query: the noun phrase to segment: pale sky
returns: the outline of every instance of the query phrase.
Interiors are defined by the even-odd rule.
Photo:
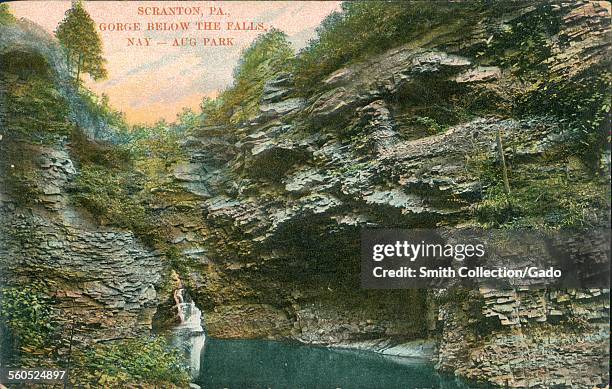
[[[204,96],[215,96],[217,92],[231,84],[232,73],[242,49],[248,46],[261,31],[228,31],[226,22],[231,22],[234,27],[240,22],[262,22],[266,28],[274,27],[287,33],[296,50],[302,48],[315,34],[314,30],[328,13],[340,9],[340,2],[322,1],[175,1],[95,1],[85,3],[85,8],[96,23],[104,45],[104,56],[107,60],[108,79],[98,82],[87,80],[88,86],[98,94],[106,93],[114,107],[126,113],[129,123],[153,123],[162,117],[172,122],[184,106],[196,109]],[[8,3],[15,16],[30,19],[52,33],[70,6],[71,1],[21,1]],[[139,7],[155,7],[162,8],[181,7],[185,8],[198,7],[204,15],[186,16],[155,16],[139,15]],[[190,29],[184,32],[174,31],[145,31],[149,22],[190,22]],[[100,31],[100,23],[140,23],[141,31]],[[204,38],[233,37],[234,46],[217,47],[203,46]],[[222,31],[198,31],[195,27],[195,22],[221,22]],[[174,38],[196,38],[198,46],[172,47]],[[128,38],[140,38],[151,37],[150,46],[128,47]],[[214,14],[210,16],[210,7],[214,7]],[[219,7],[225,15],[217,15]]]

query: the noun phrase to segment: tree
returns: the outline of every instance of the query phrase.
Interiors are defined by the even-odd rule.
[[[104,66],[105,60],[102,56],[102,42],[95,28],[95,23],[83,7],[82,1],[76,1],[66,13],[64,18],[57,27],[55,34],[65,50],[67,62],[71,69],[76,69],[75,80],[78,86],[80,82],[80,77],[82,73],[87,73],[95,80],[103,79],[107,77],[107,72]]]
[[[200,124],[200,116],[194,112],[191,108],[184,107],[181,112],[177,114],[177,118],[176,122],[179,127],[183,130],[191,128],[194,128]]]
[[[8,4],[0,4],[0,25],[5,24],[11,24],[15,22],[15,18],[14,17],[10,12],[8,6]]]
[[[258,104],[264,88],[265,82],[277,76],[279,73],[289,71],[291,62],[294,56],[294,52],[286,34],[279,30],[273,28],[269,31],[257,37],[242,53],[237,65],[233,71],[234,81],[232,86],[221,93],[213,104],[209,99],[205,99],[200,106],[208,123],[223,122],[240,122],[254,116],[258,110]]]
[[[295,62],[295,80],[297,87],[305,92],[311,89],[324,77],[348,63],[370,55],[382,52],[392,47],[401,45],[422,37],[434,27],[448,24],[452,20],[462,20],[462,13],[470,14],[470,7],[477,7],[478,2],[455,2],[395,1],[346,1],[341,4],[341,11],[329,14],[316,29],[317,36],[309,41],[308,45],[299,52]]]

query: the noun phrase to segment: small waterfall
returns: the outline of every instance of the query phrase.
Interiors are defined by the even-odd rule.
[[[189,359],[192,377],[197,378],[199,374],[200,364],[200,357],[205,341],[205,332],[202,326],[201,320],[202,314],[184,288],[179,288],[174,291],[175,308],[179,319],[179,324],[173,328],[174,336],[174,344],[182,350]]]

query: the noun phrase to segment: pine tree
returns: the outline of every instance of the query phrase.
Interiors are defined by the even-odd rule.
[[[55,35],[64,48],[66,55],[67,62],[72,70],[76,70],[75,80],[78,86],[80,82],[80,77],[82,73],[87,73],[95,80],[104,79],[108,75],[104,66],[105,60],[102,56],[102,42],[95,28],[95,23],[83,7],[82,1],[76,1],[66,13],[64,18],[57,27]]]
[[[11,24],[15,22],[15,18],[14,17],[10,12],[8,6],[8,4],[0,4],[0,25],[5,24]]]

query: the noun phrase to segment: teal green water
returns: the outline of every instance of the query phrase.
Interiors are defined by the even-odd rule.
[[[206,389],[228,388],[233,389],[251,388],[255,389],[262,388],[282,389],[287,388],[304,389],[367,389],[468,388],[476,387],[449,376],[438,374],[431,364],[419,360],[384,356],[369,352],[331,349],[281,342],[254,340],[217,340],[208,338],[203,350],[200,374],[197,383]]]

